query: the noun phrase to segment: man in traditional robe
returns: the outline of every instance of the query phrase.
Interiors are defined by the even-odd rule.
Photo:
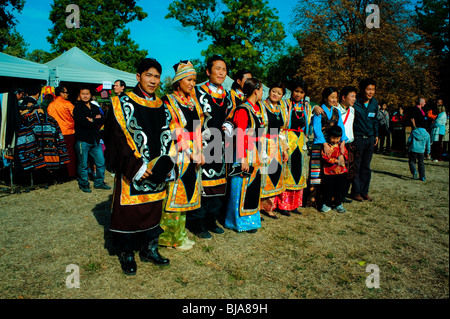
[[[214,56],[207,61],[207,67],[206,72],[209,78],[206,84],[195,86],[195,96],[204,114],[204,121],[202,127],[203,147],[203,151],[205,158],[205,164],[202,165],[202,185],[203,189],[200,209],[191,214],[187,215],[186,227],[199,238],[208,239],[212,238],[210,231],[217,234],[223,234],[224,230],[216,224],[221,212],[227,188],[227,166],[225,160],[224,133],[224,125],[227,118],[233,110],[233,102],[230,92],[226,91],[222,85],[226,78],[227,74],[227,67],[223,58],[219,56]]]
[[[158,251],[158,245],[159,235],[164,232],[160,226],[163,205],[163,201],[166,197],[166,182],[168,173],[173,172],[174,164],[168,155],[172,141],[169,127],[170,116],[162,102],[155,94],[160,82],[162,70],[161,65],[156,60],[147,58],[141,61],[137,69],[137,86],[130,92],[112,98],[112,106],[108,113],[105,125],[105,156],[109,165],[115,173],[115,182],[110,229],[113,235],[113,242],[119,253],[119,259],[124,273],[128,275],[135,275],[137,266],[134,257],[134,252],[138,250],[141,261],[153,263],[160,266],[169,265],[169,260],[161,256]]]

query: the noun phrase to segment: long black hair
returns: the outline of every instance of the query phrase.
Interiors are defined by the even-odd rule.
[[[245,83],[243,88],[243,92],[246,97],[247,98],[248,98],[252,95],[255,90],[259,90],[262,86],[262,85],[261,81],[255,78],[249,78]]]

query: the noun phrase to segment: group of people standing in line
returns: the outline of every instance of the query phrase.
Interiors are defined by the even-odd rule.
[[[301,214],[299,208],[309,206],[325,213],[332,209],[345,214],[344,202],[373,200],[369,195],[371,174],[370,165],[374,147],[378,141],[377,102],[374,97],[376,84],[371,78],[361,81],[359,90],[348,85],[339,91],[332,86],[324,90],[321,104],[313,107],[308,96],[308,87],[303,80],[295,80],[288,85],[292,95],[285,100],[286,88],[282,82],[270,85],[268,98],[263,100],[263,84],[247,70],[237,73],[231,92],[222,87],[228,73],[225,59],[215,55],[207,61],[207,83],[196,85],[197,73],[190,61],[182,61],[174,66],[173,91],[160,99],[155,95],[162,72],[161,65],[154,59],[145,58],[137,68],[137,85],[132,91],[112,98],[112,105],[107,113],[104,125],[105,160],[115,174],[115,180],[110,228],[123,272],[131,276],[136,273],[135,251],[139,251],[141,261],[163,266],[171,262],[159,254],[158,246],[172,247],[183,251],[192,249],[196,242],[188,237],[187,229],[200,239],[209,239],[214,234],[224,234],[223,227],[239,232],[255,233],[261,226],[262,216],[277,219],[277,212],[286,216],[296,213]],[[308,150],[309,131],[314,133],[312,148]],[[231,160],[225,155],[231,148],[232,152]]]
[[[301,214],[300,207],[313,207],[324,213],[334,210],[345,214],[344,203],[355,201],[374,201],[369,194],[371,175],[370,163],[380,136],[385,135],[380,128],[380,120],[389,121],[389,117],[381,118],[379,104],[375,97],[376,83],[371,79],[363,79],[357,88],[348,85],[338,91],[334,86],[323,90],[321,103],[313,106],[308,96],[308,85],[298,78],[287,85],[280,82],[270,84],[268,98],[263,101],[263,85],[248,69],[235,73],[233,88],[229,91],[222,86],[228,74],[226,62],[221,56],[214,56],[207,61],[206,73],[209,79],[203,84],[197,85],[197,73],[190,61],[181,61],[174,66],[175,75],[172,82],[173,92],[160,98],[155,94],[160,84],[162,69],[158,61],[149,58],[143,59],[137,68],[137,84],[132,91],[125,93],[125,82],[115,81],[111,107],[105,112],[92,101],[92,94],[88,87],[80,87],[78,100],[74,107],[69,101],[67,88],[63,86],[56,88],[56,98],[48,107],[47,112],[58,121],[69,151],[70,161],[68,168],[70,178],[78,175],[78,186],[84,192],[91,192],[89,184],[89,162],[95,166],[94,188],[107,190],[112,188],[104,182],[105,166],[115,175],[110,230],[123,272],[128,275],[136,274],[135,250],[142,261],[164,266],[171,262],[158,252],[159,245],[185,251],[193,248],[196,242],[188,237],[188,230],[201,240],[225,233],[223,227],[239,232],[256,233],[265,217],[278,219],[277,213],[286,216]],[[412,121],[419,129],[423,125],[419,116],[413,114]],[[394,114],[392,121],[403,121],[403,114]],[[413,152],[421,152],[415,142]],[[288,88],[291,96],[285,96]]]

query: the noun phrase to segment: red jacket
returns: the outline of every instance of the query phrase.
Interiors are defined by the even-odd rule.
[[[344,159],[348,159],[348,152],[346,148],[344,146],[345,150],[346,151],[342,154],[341,154],[341,150],[339,144],[332,145],[328,144],[331,148],[331,154],[328,158],[324,153],[322,149],[322,161],[323,171],[325,175],[335,175],[342,174],[347,172],[347,169],[345,165],[341,166],[338,164],[338,160],[339,156],[344,154]]]

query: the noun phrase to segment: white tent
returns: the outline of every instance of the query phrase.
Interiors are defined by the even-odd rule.
[[[49,75],[49,71],[47,66],[45,65],[33,62],[5,54],[0,52],[0,76],[7,77],[21,78],[30,79],[43,80],[48,81]]]
[[[74,47],[53,60],[45,64],[49,70],[49,85],[54,86],[58,86],[61,81],[83,83],[102,84],[105,82],[113,82],[117,80],[122,80],[126,82],[127,87],[133,87],[137,84],[136,75],[109,67],[95,60],[78,48]]]

